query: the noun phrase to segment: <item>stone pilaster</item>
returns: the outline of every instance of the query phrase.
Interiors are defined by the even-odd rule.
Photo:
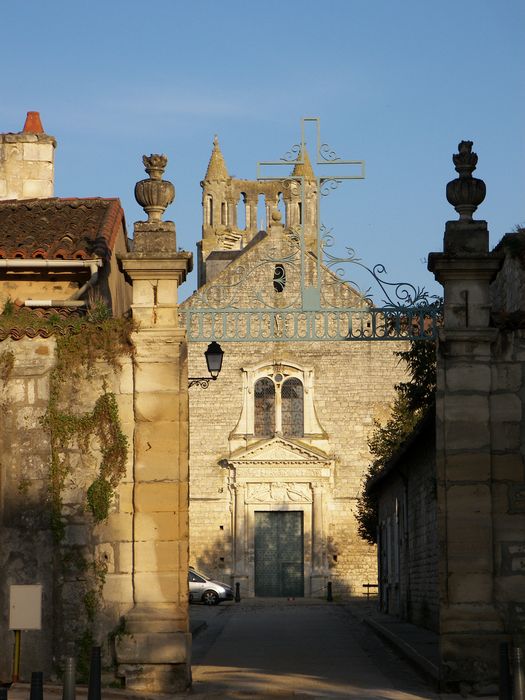
[[[172,185],[160,179],[166,160],[161,156],[152,156],[144,161],[151,179],[137,184],[136,197],[148,212],[149,221],[135,223],[134,251],[121,257],[122,267],[133,282],[133,317],[139,322],[134,337],[134,411],[135,415],[133,509],[133,608],[126,616],[126,632],[117,642],[117,656],[120,672],[125,676],[127,688],[141,692],[173,693],[188,688],[191,678],[190,662],[191,646],[188,619],[188,402],[187,347],[184,330],[178,326],[177,290],[191,268],[191,254],[177,251],[174,223],[161,221],[160,216],[174,194]]]
[[[246,528],[245,530],[246,516],[245,512],[246,508],[245,500],[246,488],[246,483],[237,483],[235,486],[235,530],[234,575],[235,583],[240,583],[242,591],[247,581],[246,566]]]
[[[324,515],[324,487],[320,484],[312,484],[312,491],[312,563],[311,592],[313,596],[319,596],[326,584],[327,574],[326,547]]]
[[[484,184],[472,178],[474,185],[467,179],[478,158],[470,151],[471,142],[461,142],[459,155],[453,158],[461,177],[447,186],[447,196],[460,214],[460,220],[447,222],[444,240],[444,252],[429,254],[429,268],[444,288],[444,323],[439,335],[436,410],[436,457],[439,547],[440,555],[440,650],[443,685],[450,688],[460,682],[478,692],[497,679],[498,644],[504,631],[494,596],[495,553],[493,539],[493,507],[491,485],[491,445],[492,435],[490,410],[492,345],[497,338],[497,330],[490,327],[489,285],[501,266],[501,260],[489,252],[486,221],[472,221],[471,214],[483,198]],[[457,165],[462,156],[463,170]]]

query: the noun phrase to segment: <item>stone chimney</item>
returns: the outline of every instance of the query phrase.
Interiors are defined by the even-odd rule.
[[[39,113],[29,111],[22,131],[18,133],[0,133],[0,200],[19,199],[46,198],[54,196],[54,150],[56,146],[56,141],[54,137],[44,133]]]

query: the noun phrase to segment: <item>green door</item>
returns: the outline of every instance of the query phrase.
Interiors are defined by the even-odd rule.
[[[267,597],[300,597],[304,595],[303,550],[304,552],[303,531],[303,511],[255,511],[255,595]]]

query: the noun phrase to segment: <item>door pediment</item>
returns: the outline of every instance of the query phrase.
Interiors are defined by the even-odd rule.
[[[330,461],[327,454],[300,441],[292,440],[277,436],[269,439],[262,440],[247,448],[240,449],[233,453],[228,461],[235,466],[245,464],[250,464],[262,462],[267,463],[287,463],[291,462],[316,463],[320,466],[322,466]]]

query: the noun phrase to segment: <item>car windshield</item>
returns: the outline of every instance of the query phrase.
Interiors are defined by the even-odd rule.
[[[210,580],[210,576],[209,576],[201,571],[197,571],[196,569],[192,568],[190,568],[190,573],[193,573],[200,577],[204,579]]]

